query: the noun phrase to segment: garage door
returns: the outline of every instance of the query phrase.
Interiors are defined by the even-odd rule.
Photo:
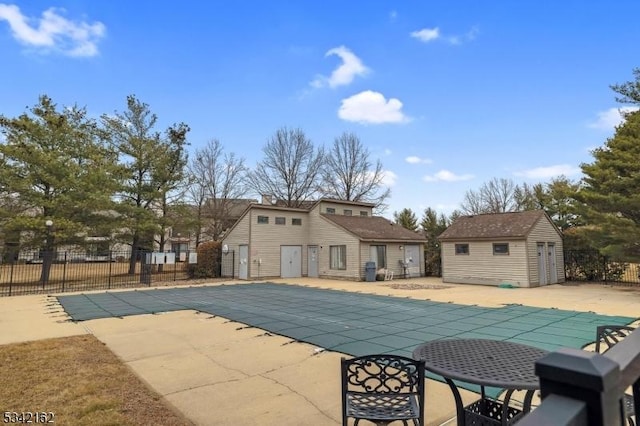
[[[281,246],[281,277],[285,278],[302,277],[302,255],[301,257],[302,246]]]

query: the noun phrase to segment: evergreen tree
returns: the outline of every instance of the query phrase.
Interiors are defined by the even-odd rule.
[[[640,111],[626,114],[626,121],[616,128],[615,135],[606,142],[604,146],[593,151],[594,163],[581,165],[585,178],[583,179],[584,185],[577,194],[578,199],[585,204],[585,218],[590,226],[587,229],[589,237],[597,244],[603,254],[615,255],[624,259],[635,260],[640,259]]]
[[[157,116],[151,112],[149,105],[140,101],[131,94],[127,99],[127,108],[125,112],[101,116],[106,135],[113,148],[119,155],[120,161],[126,172],[124,181],[118,193],[120,199],[119,210],[123,233],[121,237],[131,245],[131,254],[129,268],[129,274],[135,273],[136,257],[140,249],[153,249],[155,235],[164,235],[163,231],[166,226],[167,206],[167,198],[177,187],[184,177],[184,169],[187,162],[185,147],[187,143],[186,136],[190,128],[184,123],[171,125],[163,134],[156,130]]]
[[[38,104],[17,118],[0,117],[0,127],[5,140],[0,145],[0,178],[3,201],[2,230],[6,241],[30,248],[44,247],[48,253],[61,244],[83,244],[87,235],[108,236],[108,231],[113,225],[113,216],[105,213],[113,209],[112,195],[116,189],[119,172],[116,153],[103,144],[102,134],[95,121],[87,117],[86,110],[75,106],[59,109],[49,96],[40,96]],[[44,262],[42,280],[47,281],[51,258],[47,257]],[[49,219],[54,223],[50,230],[44,225]]]
[[[399,212],[395,212],[393,213],[395,223],[407,229],[414,231],[418,230],[418,225],[417,218],[415,214],[410,208],[405,208]]]
[[[427,241],[425,244],[425,263],[427,275],[431,275],[440,276],[441,272],[441,252],[438,237],[441,233],[445,231],[450,222],[443,214],[438,215],[436,211],[429,207],[424,212],[420,225]]]

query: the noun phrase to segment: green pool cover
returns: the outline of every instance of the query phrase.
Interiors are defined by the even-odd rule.
[[[195,310],[222,317],[330,350],[356,356],[377,353],[392,353],[410,357],[414,348],[423,342],[444,338],[483,338],[516,342],[551,350],[561,347],[580,348],[594,341],[596,326],[604,324],[627,325],[636,319],[631,317],[599,315],[595,313],[514,305],[492,308],[324,289],[285,284],[260,283],[203,287],[160,289],[59,296],[58,300],[72,320],[77,321],[184,310]]]

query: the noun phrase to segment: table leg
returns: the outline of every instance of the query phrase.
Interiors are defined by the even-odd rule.
[[[525,395],[523,406],[523,411],[525,414],[530,412],[532,400],[532,398],[535,392],[535,390],[528,390]]]
[[[446,382],[449,386],[453,394],[455,401],[456,406],[456,410],[457,426],[465,426],[465,419],[464,408],[462,400],[459,392],[455,384],[452,380],[448,378],[444,378]]]
[[[506,393],[503,401],[502,410],[502,422],[503,424],[507,424],[508,413],[510,400],[512,395],[514,391],[514,389],[508,389]]]

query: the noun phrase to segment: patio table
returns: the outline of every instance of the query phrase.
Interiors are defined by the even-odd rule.
[[[442,376],[452,391],[456,404],[457,424],[511,425],[530,410],[532,397],[535,390],[539,388],[539,382],[534,370],[534,363],[549,352],[538,348],[511,342],[483,339],[445,339],[431,341],[418,346],[413,352],[413,359],[425,361],[426,370]],[[454,380],[480,385],[481,398],[471,404],[464,406],[458,389]],[[507,391],[502,403],[485,396],[485,386],[501,388]],[[516,390],[526,390],[525,397],[522,410],[509,406],[511,395]]]

